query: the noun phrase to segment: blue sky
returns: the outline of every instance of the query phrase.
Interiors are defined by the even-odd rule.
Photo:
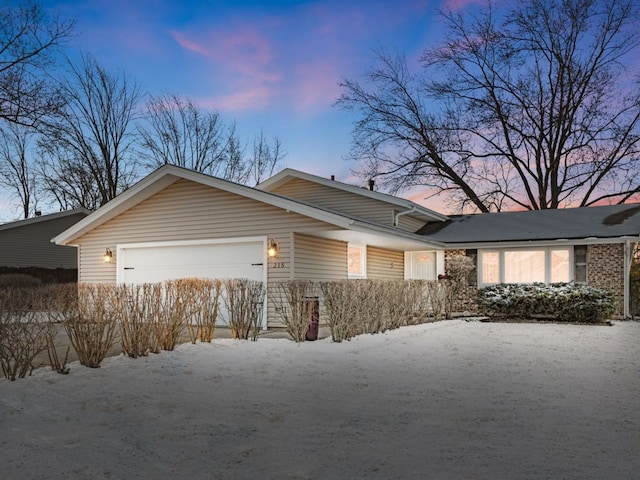
[[[358,78],[373,62],[373,49],[379,47],[403,51],[409,59],[418,57],[424,48],[442,36],[436,11],[444,7],[461,9],[480,0],[267,1],[85,0],[43,0],[41,4],[64,17],[77,19],[76,36],[69,47],[70,51],[90,53],[109,71],[123,71],[136,81],[142,89],[153,95],[168,91],[189,97],[202,108],[217,110],[226,122],[236,122],[241,136],[248,139],[263,130],[267,136],[278,135],[288,153],[285,165],[324,176],[336,175],[338,179],[350,181],[350,170],[357,165],[343,159],[349,152],[352,120],[350,114],[333,106],[340,93],[339,83],[342,78]]]

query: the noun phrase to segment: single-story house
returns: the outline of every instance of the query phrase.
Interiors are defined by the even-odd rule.
[[[78,247],[79,282],[140,283],[185,277],[246,278],[261,280],[267,284],[292,279],[332,280],[341,279],[435,279],[446,272],[446,261],[453,253],[464,253],[478,260],[477,285],[507,281],[582,281],[612,290],[620,299],[620,314],[628,313],[628,275],[632,244],[640,239],[640,206],[628,205],[559,211],[447,216],[433,211],[408,200],[287,168],[254,188],[166,164],[53,239],[54,243]],[[269,304],[263,326],[280,325],[277,311]],[[567,230],[573,221],[577,228]]]
[[[87,216],[91,212],[83,207],[72,210],[34,217],[0,225],[0,271],[25,271],[62,269],[75,271],[77,267],[77,249],[51,243],[51,238],[61,233]]]

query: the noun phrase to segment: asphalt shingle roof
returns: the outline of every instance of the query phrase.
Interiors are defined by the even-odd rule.
[[[448,221],[428,223],[416,233],[423,235],[434,241],[449,243],[516,241],[591,238],[607,238],[640,235],[640,203],[606,206],[496,213],[489,213],[470,215],[452,215]]]

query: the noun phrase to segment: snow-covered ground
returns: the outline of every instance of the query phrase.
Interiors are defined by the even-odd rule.
[[[616,322],[613,327],[546,324],[500,324],[453,320],[405,328],[377,336],[363,336],[338,345],[326,340],[298,345],[286,339],[260,339],[257,343],[217,339],[212,344],[184,345],[174,351],[135,360],[120,356],[107,359],[101,368],[93,370],[74,363],[67,377],[42,368],[29,378],[11,383],[0,379],[0,479],[13,479],[383,479],[640,479],[640,322]]]

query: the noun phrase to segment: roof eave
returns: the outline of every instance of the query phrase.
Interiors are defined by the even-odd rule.
[[[163,189],[180,179],[184,179],[196,182],[259,201],[342,228],[349,229],[356,222],[353,218],[323,210],[263,191],[230,182],[199,173],[173,166],[169,165],[160,168],[119,196],[76,224],[52,239],[54,243],[62,245],[73,245],[76,239]]]
[[[627,241],[640,241],[640,234],[636,235],[626,235],[607,237],[590,237],[570,238],[548,239],[522,240],[496,241],[474,242],[441,242],[448,249],[486,249],[512,247],[516,248],[532,246],[545,246],[556,245],[560,246],[584,244],[594,244],[621,243]]]
[[[18,228],[29,225],[66,217],[72,215],[83,214],[87,215],[91,213],[87,208],[79,207],[74,209],[35,217],[15,221],[0,225],[0,231],[5,230],[9,230],[14,228]]]
[[[408,200],[359,187],[335,180],[327,179],[293,169],[287,168],[257,185],[256,188],[263,191],[268,191],[285,183],[290,179],[294,178],[298,178],[345,191],[379,200],[408,210],[414,208],[416,213],[420,214],[426,221],[447,221],[449,217],[429,209],[409,200]]]

